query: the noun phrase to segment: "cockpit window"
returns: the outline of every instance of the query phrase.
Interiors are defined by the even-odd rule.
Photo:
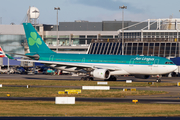
[[[172,62],[165,62],[165,64],[175,64]]]

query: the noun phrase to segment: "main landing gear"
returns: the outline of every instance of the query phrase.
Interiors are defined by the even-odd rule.
[[[161,82],[161,78],[158,74],[157,77],[156,82],[159,83]]]
[[[86,81],[93,81],[95,79],[92,77],[88,76],[86,77],[81,77],[81,80]]]
[[[93,81],[95,79],[93,77],[87,76],[85,77],[81,77],[81,80],[86,81]],[[104,81],[116,81],[117,79],[115,76],[111,75],[109,79],[104,79]]]
[[[109,79],[105,79],[105,81],[116,81],[118,79],[113,75],[111,75]]]

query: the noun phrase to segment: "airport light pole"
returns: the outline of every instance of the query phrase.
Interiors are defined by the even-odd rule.
[[[0,24],[2,24],[2,17],[0,17]]]
[[[122,9],[122,55],[124,55],[124,9],[127,9],[127,6],[126,6],[122,5],[124,6],[119,6],[119,9]]]
[[[58,10],[60,10],[60,7],[54,7],[54,10],[57,10],[57,47],[56,52],[58,52]]]

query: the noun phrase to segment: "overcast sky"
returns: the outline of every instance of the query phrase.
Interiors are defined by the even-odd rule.
[[[2,24],[11,24],[9,23],[21,24],[23,21],[26,15],[29,6],[33,6],[38,8],[40,12],[39,21],[39,23],[44,24],[56,24],[56,12],[53,7],[60,7],[59,15],[59,22],[73,22],[76,20],[86,20],[91,22],[112,21],[116,19],[118,22],[118,20],[122,20],[122,10],[118,7],[123,5],[127,6],[127,8],[124,12],[124,18],[125,20],[136,21],[143,21],[149,19],[168,18],[173,15],[173,18],[179,18],[180,16],[180,0],[0,0],[0,18],[2,18]]]

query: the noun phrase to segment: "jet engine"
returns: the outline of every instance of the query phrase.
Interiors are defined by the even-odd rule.
[[[110,73],[109,70],[105,69],[96,69],[90,73],[92,74],[90,75],[94,75],[92,76],[98,78],[103,79],[108,79],[110,77]]]
[[[147,79],[151,76],[149,75],[134,75],[135,78],[146,79]]]

